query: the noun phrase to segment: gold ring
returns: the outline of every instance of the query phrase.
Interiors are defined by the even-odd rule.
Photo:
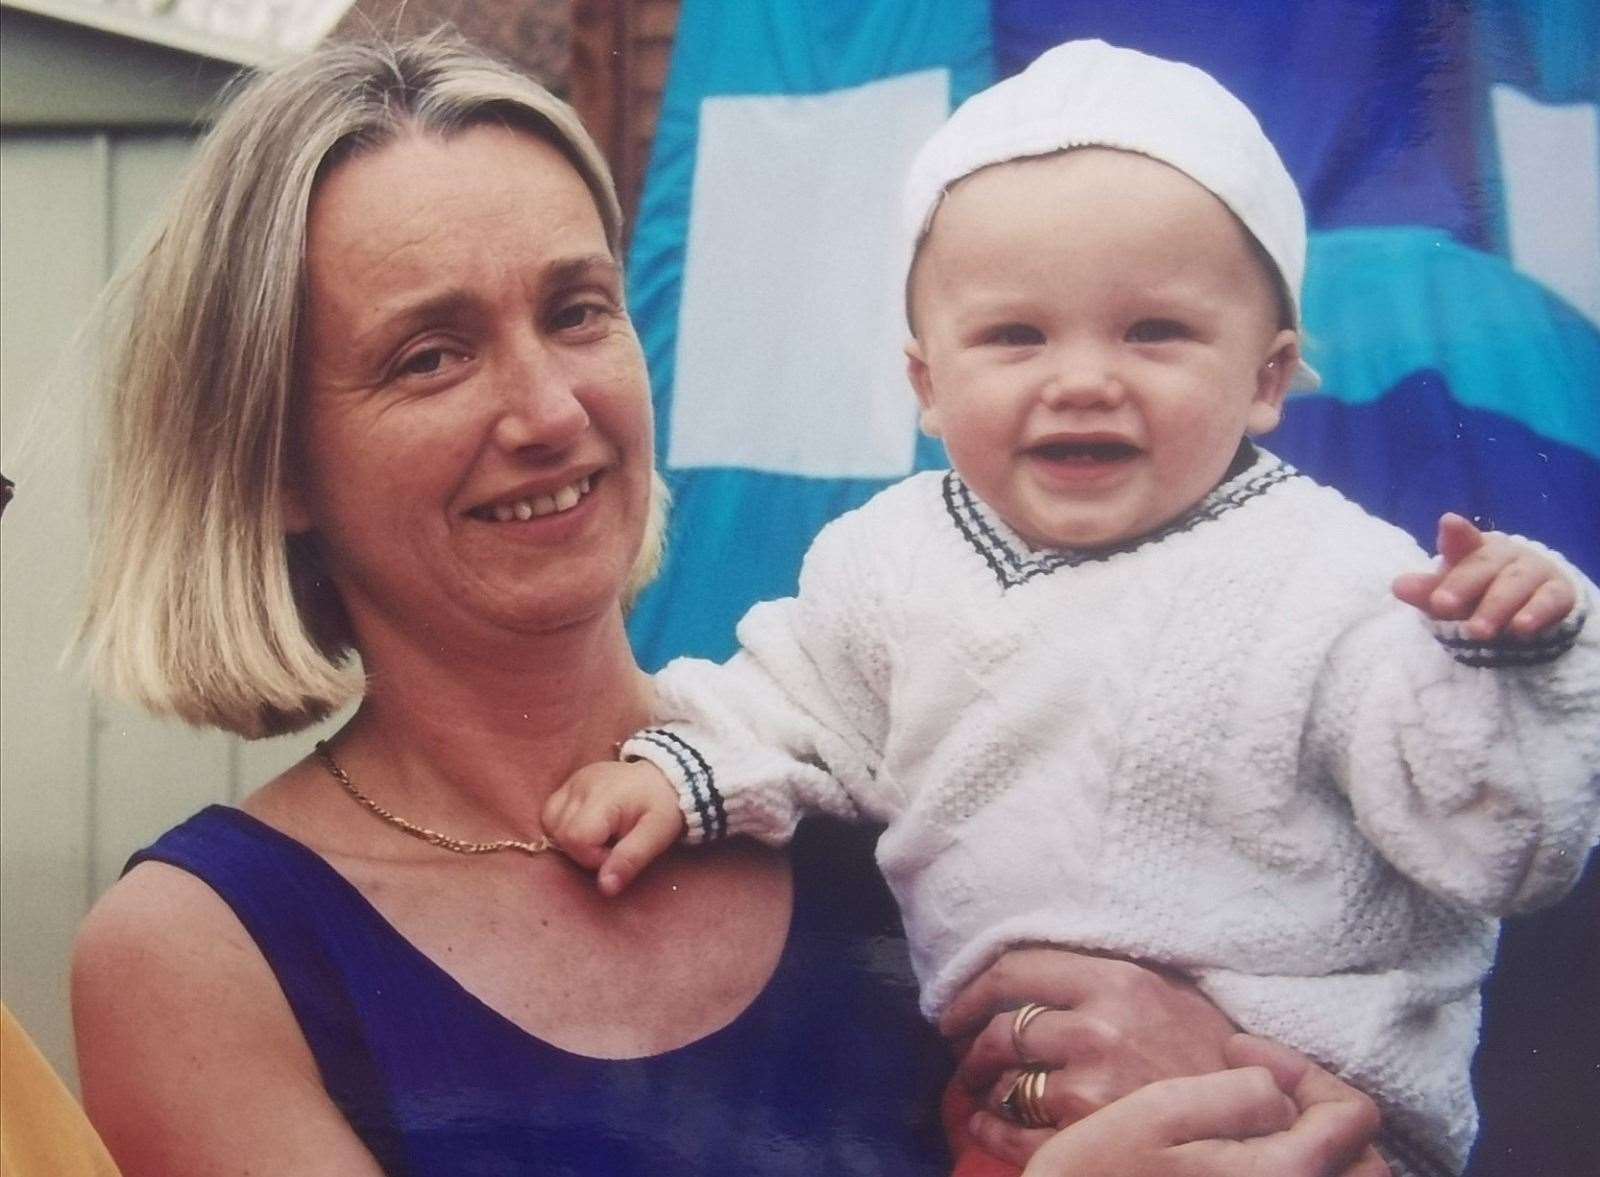
[[[1054,1008],[1035,1002],[1030,1002],[1019,1008],[1015,1013],[1011,1023],[1010,1032],[1012,1047],[1019,1061],[1025,1065],[1035,1061],[1029,1057],[1023,1043],[1023,1035],[1028,1026],[1041,1014]]]
[[[1048,1067],[1034,1065],[1024,1068],[1018,1073],[1000,1103],[1000,1109],[1005,1116],[1025,1128],[1050,1128],[1056,1126],[1043,1107],[1045,1088],[1050,1071]]]

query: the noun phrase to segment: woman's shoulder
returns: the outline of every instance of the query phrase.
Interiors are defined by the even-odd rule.
[[[139,861],[98,899],[81,925],[74,944],[72,972],[75,1010],[84,996],[96,996],[102,983],[110,1005],[124,1006],[137,1001],[145,989],[157,994],[169,982],[178,991],[210,991],[207,979],[227,976],[233,982],[272,984],[263,961],[259,970],[243,967],[251,957],[261,961],[236,914],[210,885],[190,871],[160,860]],[[166,1002],[156,1002],[151,1012],[157,1014]]]
[[[71,968],[72,1009],[85,1106],[125,1172],[215,1171],[231,1158],[243,1139],[258,1140],[268,1149],[286,1149],[282,1171],[372,1173],[371,1163],[322,1090],[316,1063],[272,968],[230,904],[204,878],[169,861],[140,859],[94,905],[77,934]],[[155,851],[212,824],[218,814],[181,824],[153,845]],[[308,1164],[312,1154],[335,1159],[326,1168]],[[266,1090],[276,1093],[273,1101],[260,1100]]]
[[[286,1050],[294,1043],[294,1026],[278,996],[270,969],[229,907],[199,877],[162,862],[145,862],[134,867],[99,899],[82,924],[74,945],[71,972],[73,1018],[87,1103],[109,1140],[118,1135],[118,1125],[101,1123],[100,1108],[125,1106],[121,1098],[105,1099],[105,1091],[121,1091],[123,1075],[138,1075],[152,1090],[187,1099],[185,1072],[209,1052],[203,1037],[223,1026],[257,1050],[273,1043]]]
[[[81,987],[106,979],[120,1005],[140,985],[172,983],[189,997],[207,977],[229,977],[229,982],[268,985],[273,981],[232,907],[183,859],[214,844],[214,834],[244,815],[215,806],[175,827],[131,859],[125,874],[101,895],[80,927],[72,956],[75,1004]]]
[[[122,876],[96,902],[81,925],[74,944],[72,970],[75,1017],[101,1010],[115,1017],[145,1001],[151,1008],[138,1019],[145,1030],[167,1005],[159,996],[168,990],[186,995],[175,1015],[191,1017],[200,998],[252,1002],[261,994],[278,995],[278,986],[248,923],[251,891],[272,892],[271,875],[280,875],[285,861],[310,852],[241,809],[213,804],[173,827],[130,858]]]

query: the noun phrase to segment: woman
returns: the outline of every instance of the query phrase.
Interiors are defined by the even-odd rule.
[[[619,904],[599,899],[589,879],[542,843],[536,817],[548,792],[646,718],[650,691],[624,640],[623,606],[657,562],[662,517],[644,365],[621,299],[618,205],[598,153],[566,107],[527,81],[444,40],[403,47],[332,47],[246,86],[218,123],[160,236],[123,285],[128,315],[110,374],[111,418],[90,635],[102,678],[157,710],[248,735],[299,729],[359,693],[360,710],[331,743],[231,809],[208,809],[146,850],[85,922],[74,967],[74,998],[86,1106],[126,1173],[939,1173],[943,1160],[927,1126],[941,1072],[912,1028],[910,993],[885,982],[865,927],[840,935],[824,894],[829,866],[803,845],[791,858],[743,844],[666,861]],[[1275,1172],[1337,1173],[1372,1133],[1363,1108],[1325,1075],[1245,1048],[1262,1067],[1147,1089],[1056,1137],[1036,1173],[1095,1162],[1103,1174],[1196,1171],[1168,1156],[1193,1137],[1258,1136]],[[1162,1036],[1136,1082],[1196,1053],[1220,1060],[1226,1025]],[[1003,974],[971,998],[971,1026],[1013,999]],[[1152,1001],[1179,1018],[1196,998],[1172,986]],[[1153,1020],[1144,997],[1118,1004],[1124,1021]],[[1133,967],[1079,959],[1076,975]]]

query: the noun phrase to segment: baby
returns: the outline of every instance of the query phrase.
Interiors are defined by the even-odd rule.
[[[1160,963],[1188,974],[1241,1027],[1299,1047],[1375,1097],[1385,1112],[1397,1170],[1425,1177],[1461,1170],[1476,1129],[1468,1072],[1499,916],[1552,902],[1573,883],[1600,828],[1600,642],[1582,630],[1597,589],[1544,549],[1444,516],[1434,571],[1412,540],[1248,441],[1277,425],[1290,384],[1315,385],[1298,347],[1305,216],[1291,178],[1248,110],[1203,72],[1096,42],[1073,42],[963,105],[919,153],[907,185],[907,216],[917,240],[907,285],[909,371],[925,431],[944,440],[954,470],[913,476],[825,528],[806,557],[796,598],[756,605],[738,627],[742,650],[726,666],[679,660],[657,677],[660,725],[624,742],[625,763],[582,770],[549,802],[545,828],[613,894],[668,844],[744,834],[781,843],[808,810],[886,823],[877,858],[900,903],[929,1016],[1010,944],[1045,942]]]

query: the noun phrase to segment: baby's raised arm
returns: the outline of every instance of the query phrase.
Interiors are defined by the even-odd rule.
[[[1503,917],[1558,900],[1574,882],[1600,828],[1600,639],[1589,615],[1600,610],[1600,591],[1580,572],[1534,543],[1478,529],[1462,517],[1448,514],[1440,520],[1437,568],[1394,578],[1393,594],[1427,619],[1420,628],[1406,609],[1379,610],[1341,635],[1324,662],[1304,745],[1307,757],[1341,787],[1351,802],[1360,832],[1402,873],[1439,897],[1480,914]]]

